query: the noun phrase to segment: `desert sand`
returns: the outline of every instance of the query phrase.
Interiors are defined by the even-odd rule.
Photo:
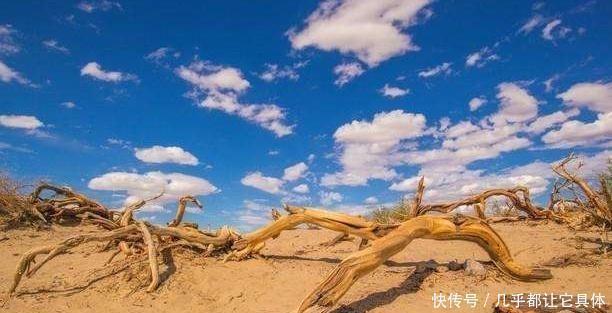
[[[16,229],[0,234],[0,286],[3,303],[2,311],[9,312],[286,312],[292,312],[336,264],[356,250],[358,241],[344,241],[328,248],[319,245],[335,237],[336,233],[330,231],[298,229],[283,232],[279,238],[268,241],[261,258],[223,263],[221,259],[201,257],[189,251],[177,251],[164,255],[165,265],[160,267],[162,282],[156,292],[146,293],[146,267],[123,271],[92,283],[86,288],[71,288],[88,283],[92,275],[92,270],[102,267],[112,252],[96,253],[93,248],[101,248],[102,244],[90,244],[79,247],[71,253],[57,257],[30,279],[24,279],[15,296],[7,300],[6,293],[20,255],[29,249],[45,244],[53,243],[75,234],[102,231],[90,226],[78,226],[70,227],[53,225],[50,230]],[[512,280],[504,276],[490,263],[487,254],[476,245],[468,242],[450,241],[416,240],[385,264],[356,283],[340,301],[334,312],[387,312],[391,313],[420,312],[491,312],[498,294],[525,293],[586,294],[602,293],[607,304],[612,301],[612,261],[611,257],[595,256],[579,259],[579,264],[550,268],[554,277],[550,280],[529,283]],[[492,225],[505,240],[516,260],[527,265],[541,264],[559,256],[578,253],[595,245],[577,243],[575,236],[599,238],[596,232],[573,232],[565,226],[549,222],[524,221],[512,223],[500,223]],[[476,294],[479,302],[475,309],[462,304],[460,308],[446,309],[442,308],[434,309],[432,299],[434,293]],[[462,261],[472,258],[483,263],[487,271],[485,277],[468,276],[464,271],[437,271],[425,265],[438,263],[443,265],[454,260]],[[120,255],[115,262],[122,262]]]

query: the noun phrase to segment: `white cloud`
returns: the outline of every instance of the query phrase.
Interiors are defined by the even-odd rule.
[[[245,79],[244,79],[241,71],[232,67],[225,67],[217,66],[204,62],[198,61],[189,65],[188,67],[182,66],[177,69],[178,76],[205,91],[225,91],[242,92],[250,87],[250,83]]]
[[[468,103],[470,110],[471,111],[475,111],[487,102],[486,98],[483,96],[479,96],[481,97],[475,97],[471,99]]]
[[[559,74],[555,74],[548,79],[543,82],[545,89],[546,92],[550,92],[552,91],[554,87],[553,86],[554,82],[558,80],[560,77],[560,75]]]
[[[319,6],[305,21],[305,26],[302,30],[289,32],[289,38],[294,49],[303,49],[310,46],[326,51],[332,51],[336,50],[344,54],[353,54],[360,60],[372,67],[392,57],[403,54],[409,51],[415,51],[419,49],[412,41],[411,36],[403,31],[410,26],[415,24],[419,13],[431,1],[427,0],[399,0],[377,1],[335,1],[323,1]]]
[[[96,62],[88,62],[80,71],[81,76],[90,76],[96,79],[108,82],[136,81],[138,80],[137,76],[133,74],[124,73],[117,71],[106,71],[102,69],[100,65]]]
[[[544,18],[540,15],[534,15],[534,16],[530,18],[527,22],[525,22],[519,30],[519,33],[526,34],[530,33],[532,31],[537,27],[538,27],[543,24],[544,20]]]
[[[568,148],[578,146],[591,146],[604,143],[608,147],[612,142],[612,112],[598,114],[597,118],[594,122],[590,123],[574,120],[563,123],[560,129],[551,131],[542,136],[542,141],[547,144],[553,147]]]
[[[198,104],[202,107],[212,109],[220,110],[228,114],[235,115],[254,123],[272,132],[278,137],[282,137],[293,133],[293,125],[287,125],[285,122],[285,110],[274,104],[244,104],[239,102],[238,97],[240,94],[250,87],[250,83],[242,77],[242,72],[236,68],[213,65],[206,62],[197,61],[187,66],[182,66],[176,69],[176,73],[179,77],[192,84],[196,89],[194,97],[198,97],[201,92],[205,92],[205,98]]]
[[[127,204],[132,203],[138,200],[148,199],[158,195],[163,191],[164,193],[162,197],[150,203],[144,210],[155,211],[159,211],[162,205],[176,200],[185,195],[204,196],[219,192],[219,189],[205,179],[179,173],[166,173],[155,171],[142,174],[125,172],[110,172],[94,178],[89,181],[88,188],[95,190],[101,190],[119,192],[124,191],[128,196],[123,203]]]
[[[377,113],[371,121],[353,121],[338,128],[334,135],[335,142],[342,149],[339,157],[343,170],[333,174],[325,174],[321,181],[322,185],[328,186],[337,185],[347,185],[352,186],[365,185],[369,179],[379,179],[388,180],[394,178],[398,174],[390,167],[398,163],[397,156],[401,141],[419,137],[424,133],[426,121],[422,114],[407,113],[401,110]]]
[[[299,75],[297,69],[304,67],[309,62],[307,61],[295,63],[291,66],[286,65],[282,67],[276,64],[265,64],[266,70],[259,74],[259,77],[266,82],[270,82],[281,79],[287,79],[295,81],[299,79]]]
[[[367,198],[364,201],[365,204],[377,204],[379,202],[378,198],[374,197],[375,196],[371,196]]]
[[[326,206],[330,205],[334,203],[341,202],[343,201],[343,197],[340,193],[336,192],[331,192],[321,191],[319,194],[320,198],[320,202],[321,204]]]
[[[338,77],[333,83],[341,87],[342,86],[364,73],[364,70],[359,62],[352,62],[350,63],[343,63],[336,66],[333,71]]]
[[[60,103],[60,105],[68,109],[72,109],[76,107],[76,104],[72,101],[67,101]]]
[[[1,61],[0,62],[0,81],[7,83],[14,81],[18,82],[20,84],[27,85],[31,84],[29,80],[22,76],[22,74],[14,70],[7,65]]]
[[[311,192],[308,186],[309,185],[304,184],[300,184],[300,185],[294,187],[292,190],[295,192],[303,194]]]
[[[109,11],[115,9],[122,11],[122,7],[120,3],[107,0],[95,0],[91,1],[82,1],[77,4],[77,8],[83,11],[88,13],[92,13],[95,11]]]
[[[18,128],[23,129],[32,130],[45,126],[38,118],[34,116],[20,115],[0,115],[0,126],[11,128]]]
[[[284,170],[283,180],[288,181],[294,181],[304,176],[304,175],[308,169],[308,166],[303,162],[301,162],[289,167]]]
[[[159,65],[163,65],[165,59],[170,55],[175,58],[176,58],[180,57],[180,52],[176,51],[173,48],[169,47],[161,47],[151,52],[145,56],[145,59]]]
[[[408,94],[410,91],[408,88],[404,89],[398,87],[390,86],[386,83],[380,90],[380,91],[384,96],[392,98],[400,97]]]
[[[42,43],[47,49],[65,54],[70,54],[70,53],[69,49],[64,46],[63,46],[57,41],[53,39],[49,39],[42,42]]]
[[[240,227],[242,229],[249,230],[255,227],[263,225],[270,222],[270,212],[273,207],[269,205],[265,204],[258,200],[244,200],[243,205],[244,209],[240,210],[237,215],[237,221],[241,224]]]
[[[5,24],[0,26],[0,55],[9,55],[18,53],[22,49],[17,44],[12,35],[18,32],[9,24]]]
[[[269,193],[274,194],[278,194],[282,192],[281,187],[286,183],[282,180],[277,178],[264,176],[261,172],[257,171],[257,172],[248,173],[246,176],[241,179],[241,183],[246,186],[249,186],[263,191]]]
[[[546,39],[547,40],[552,41],[559,38],[564,38],[571,30],[570,28],[562,26],[560,26],[562,22],[560,19],[556,19],[545,25],[545,26],[542,30],[542,38]]]
[[[570,118],[576,116],[580,113],[578,109],[573,109],[568,111],[559,111],[546,115],[538,117],[536,120],[529,124],[527,131],[532,133],[539,134],[545,131],[566,121]]]
[[[430,203],[442,201],[456,200],[493,188],[511,188],[519,185],[529,188],[532,194],[536,196],[545,192],[550,184],[550,180],[556,177],[551,168],[552,163],[535,161],[531,163],[504,169],[496,173],[488,173],[483,170],[468,170],[464,168],[451,171],[446,169],[438,170],[434,167],[421,170],[418,175],[393,184],[389,189],[401,192],[414,192],[420,179],[420,175],[425,175],[425,190],[424,201]],[[586,165],[581,168],[581,174],[588,178],[595,178],[597,174],[606,169],[607,163],[611,155],[610,151],[603,151],[591,156],[579,155]]]
[[[452,68],[451,70],[452,63],[446,62],[432,68],[422,71],[418,73],[418,76],[423,78],[427,78],[439,75],[441,74],[448,75],[452,73]]]
[[[166,147],[157,145],[149,148],[136,148],[134,154],[136,158],[144,162],[149,163],[173,163],[187,165],[198,165],[199,163],[198,159],[192,154],[186,151],[180,147],[172,146]]]
[[[466,61],[465,63],[467,67],[473,67],[471,66],[482,67],[488,63],[492,61],[499,60],[500,57],[496,54],[495,54],[493,50],[488,47],[485,47],[480,50],[471,54],[466,57]]]
[[[498,92],[496,96],[500,101],[500,111],[492,117],[492,120],[497,123],[514,122],[524,122],[532,119],[538,115],[538,100],[530,94],[526,89],[515,83],[504,82],[498,85]]]
[[[575,84],[566,91],[556,96],[561,99],[562,99],[565,104],[579,108],[585,107],[593,111],[603,113],[612,112],[612,83],[601,83],[597,82],[593,83],[589,82],[584,82]]]

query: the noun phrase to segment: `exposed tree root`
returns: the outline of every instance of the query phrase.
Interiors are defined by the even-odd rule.
[[[549,270],[544,269],[527,267],[519,264],[513,259],[506,245],[496,232],[480,219],[472,218],[463,216],[452,218],[447,217],[419,216],[402,223],[398,228],[387,235],[372,242],[371,246],[350,256],[341,262],[329,275],[300,305],[298,312],[328,312],[358,279],[371,272],[392,256],[400,252],[413,240],[417,238],[423,238],[439,240],[464,240],[476,243],[486,250],[497,267],[504,273],[518,280],[529,281],[548,279],[552,277]]]

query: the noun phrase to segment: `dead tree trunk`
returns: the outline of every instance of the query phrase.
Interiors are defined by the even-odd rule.
[[[373,271],[388,259],[401,251],[414,239],[421,238],[440,240],[462,240],[474,242],[487,251],[490,257],[498,268],[504,273],[518,280],[529,281],[547,279],[552,277],[549,271],[545,269],[527,267],[518,263],[513,259],[509,250],[504,242],[496,232],[480,219],[465,217],[452,218],[448,217],[419,216],[402,223],[400,227],[381,238],[372,242],[371,246],[353,254],[341,262],[315,290],[303,300],[297,312],[329,312],[339,300],[359,278]]]
[[[374,222],[368,221],[362,218],[341,213],[311,208],[290,206],[286,205],[284,208],[290,213],[279,218],[279,219],[256,231],[245,235],[233,244],[234,254],[228,257],[227,260],[234,259],[240,260],[248,256],[255,247],[263,243],[270,238],[275,238],[283,231],[292,229],[301,224],[313,224],[331,230],[346,234],[351,234],[369,240],[374,240],[383,236],[399,225],[382,225]]]

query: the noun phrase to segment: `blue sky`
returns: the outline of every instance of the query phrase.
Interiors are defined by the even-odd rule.
[[[141,212],[141,216],[163,224],[171,216],[177,197],[188,192],[199,196],[205,206],[204,212],[191,211],[189,218],[205,225],[233,224],[245,230],[268,221],[269,209],[283,202],[323,206],[360,214],[412,192],[420,175],[426,175],[426,200],[432,202],[460,198],[487,188],[527,185],[541,202],[553,178],[549,165],[574,150],[587,161],[581,171],[587,176],[605,168],[612,139],[612,93],[611,72],[612,4],[607,1],[499,1],[495,2],[463,1],[388,0],[384,1],[280,1],[263,5],[255,1],[183,1],[176,3],[93,1],[50,3],[19,1],[3,4],[0,13],[0,169],[23,181],[47,180],[71,186],[114,207],[165,191],[164,197]]]

